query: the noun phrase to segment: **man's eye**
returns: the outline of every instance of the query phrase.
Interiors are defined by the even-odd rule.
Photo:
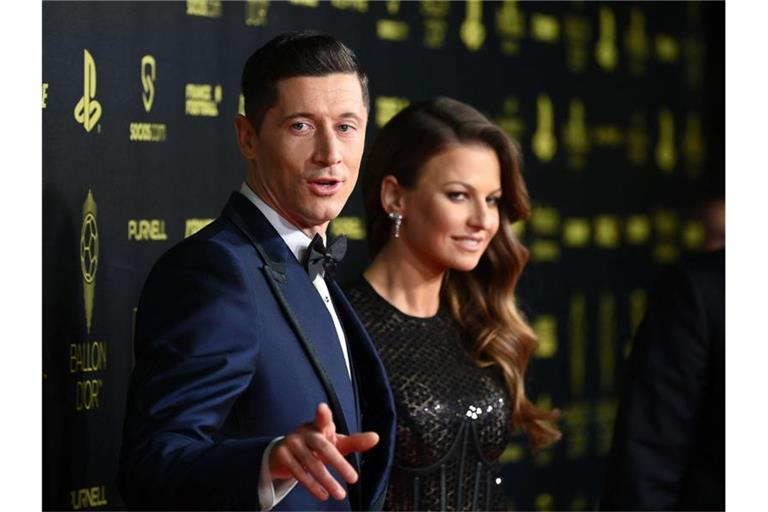
[[[342,124],[337,128],[343,133],[348,133],[355,130],[355,126],[348,124]]]
[[[296,122],[291,125],[291,128],[297,131],[306,131],[309,127],[310,126],[306,123],[302,122]]]

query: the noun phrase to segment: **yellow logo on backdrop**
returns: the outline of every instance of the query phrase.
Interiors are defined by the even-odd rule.
[[[532,148],[534,153],[540,161],[548,162],[553,158],[557,147],[557,143],[554,131],[554,112],[552,103],[548,95],[540,94],[537,98],[537,129],[532,138]]]
[[[485,28],[482,22],[482,4],[480,0],[467,0],[466,5],[466,12],[465,19],[462,24],[460,30],[460,36],[466,47],[473,52],[478,51],[482,46],[486,36]]]
[[[222,4],[221,0],[187,0],[186,14],[192,16],[197,16],[213,18],[221,17],[222,13]]]
[[[49,84],[47,83],[42,83],[42,108],[45,109],[47,105],[48,90]]]
[[[644,73],[645,69],[645,61],[647,60],[649,52],[649,42],[645,30],[645,15],[639,8],[633,8],[630,13],[630,17],[629,26],[625,34],[625,44],[627,53],[629,57],[629,71],[637,75]]]
[[[365,224],[362,218],[349,216],[350,217],[338,217],[331,222],[330,227],[331,234],[334,236],[344,235],[351,240],[362,240],[366,238]]]
[[[420,11],[424,18],[424,30],[423,43],[428,48],[439,48],[443,46],[445,41],[448,25],[446,19],[451,6],[447,0],[422,0]]]
[[[683,140],[683,152],[690,166],[695,169],[701,164],[704,158],[704,146],[701,119],[697,113],[690,112],[687,116],[685,133]]]
[[[560,37],[560,27],[558,19],[554,16],[538,13],[534,13],[531,17],[531,35],[534,40],[546,43],[554,43],[558,41]]]
[[[613,11],[607,7],[601,7],[600,12],[600,36],[595,48],[595,54],[597,62],[605,71],[612,72],[615,68],[619,58],[616,37],[616,23]]]
[[[147,113],[151,110],[155,94],[156,66],[155,58],[151,55],[143,55],[141,62],[141,79],[143,90],[142,98],[145,109]]]
[[[156,59],[151,55],[145,55],[141,58],[140,67],[140,77],[143,91],[141,96],[143,105],[146,112],[148,112],[152,109],[156,93],[157,68]],[[129,124],[129,140],[133,142],[162,142],[166,140],[167,136],[167,126],[163,123],[158,123],[139,121],[134,121]]]
[[[592,137],[596,146],[609,147],[620,147],[624,141],[624,135],[621,129],[617,125],[611,124],[601,124],[594,127],[592,131]]]
[[[497,124],[513,138],[519,139],[525,128],[524,122],[520,113],[519,103],[519,99],[512,96],[504,98],[502,115],[496,119]]]
[[[594,224],[594,242],[598,247],[608,249],[613,249],[619,246],[621,239],[621,227],[619,218],[615,215],[603,214],[595,217]]]
[[[506,54],[515,54],[519,49],[518,40],[523,38],[525,29],[525,15],[519,7],[517,0],[503,0],[502,5],[496,9],[496,26],[497,32],[502,42],[502,51]]]
[[[245,24],[252,26],[263,26],[267,24],[267,16],[269,4],[269,0],[247,0],[245,6]]]
[[[540,315],[532,321],[532,326],[535,332],[539,342],[535,355],[538,358],[552,358],[557,352],[558,345],[557,334],[557,318],[553,315]]]
[[[186,219],[185,226],[185,238],[192,235],[201,229],[215,220],[216,219],[210,218],[190,218]]]
[[[565,428],[568,433],[564,440],[566,444],[566,457],[572,460],[581,458],[586,455],[590,440],[588,433],[588,428],[590,424],[590,416],[589,405],[585,402],[581,402],[571,401],[564,409],[563,419],[565,424]],[[554,510],[554,508],[550,508],[549,510]],[[546,510],[548,509],[537,509],[540,510]]]
[[[70,499],[73,510],[87,509],[90,508],[106,506],[108,503],[105,485],[99,485],[86,488],[78,489],[70,491]]]
[[[402,110],[408,106],[410,102],[407,98],[400,97],[378,96],[375,103],[376,112],[375,121],[377,126],[380,127],[384,126],[389,120]]]
[[[569,119],[567,120],[563,129],[563,137],[565,145],[568,151],[568,161],[570,166],[576,169],[580,169],[585,165],[586,157],[590,144],[586,119],[586,113],[583,102],[579,99],[571,99],[569,109]]]
[[[589,60],[589,43],[591,39],[591,26],[587,17],[579,14],[570,14],[565,16],[563,27],[564,34],[566,41],[566,59],[568,68],[571,72],[580,73],[586,70]]]
[[[673,114],[669,109],[663,108],[659,113],[659,131],[658,140],[655,151],[657,165],[663,172],[673,172],[676,162],[675,137],[675,127]]]
[[[382,19],[377,21],[377,37],[382,40],[399,41],[403,41],[408,38],[409,30],[408,24],[402,21],[387,19]]]
[[[650,219],[645,215],[638,214],[634,215],[630,215],[626,221],[626,238],[628,243],[636,245],[646,244],[650,238],[651,232],[651,226]]]
[[[97,206],[90,189],[83,205],[83,220],[81,229],[80,244],[80,253],[81,271],[83,282],[84,303],[85,307],[87,329],[90,334],[91,330],[93,307],[95,288],[95,279],[98,266],[99,256],[99,238],[96,215],[97,215]]]
[[[586,247],[590,239],[591,230],[589,221],[585,218],[568,218],[563,223],[563,240],[565,245],[569,247]]]
[[[75,106],[74,113],[75,120],[82,125],[87,132],[91,131],[101,117],[102,109],[100,103],[95,99],[96,93],[96,70],[95,61],[87,49],[84,49],[84,82],[83,95]]]
[[[161,219],[130,219],[128,222],[128,239],[138,241],[165,241],[168,237],[165,228],[165,221]]]
[[[617,403],[615,399],[602,399],[595,405],[594,412],[594,424],[597,428],[597,453],[603,456],[607,455],[610,449],[613,436],[614,421],[617,407]],[[575,508],[571,510],[580,510],[584,508]]]
[[[673,36],[665,34],[658,34],[655,41],[656,53],[659,60],[663,62],[673,62],[678,60],[680,52],[678,43]]]
[[[218,104],[222,101],[223,93],[222,85],[202,84],[187,83],[185,88],[186,98],[186,103],[185,114],[191,116],[203,116],[216,117],[219,115]]]
[[[336,8],[342,10],[350,10],[357,11],[363,13],[368,11],[368,0],[331,0],[331,5]]]

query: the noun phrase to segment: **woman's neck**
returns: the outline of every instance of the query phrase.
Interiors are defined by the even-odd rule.
[[[377,255],[372,263],[366,270],[363,275],[376,292],[396,308],[407,315],[417,317],[430,317],[436,315],[440,304],[440,291],[445,269],[436,269],[425,264],[423,260],[411,252],[403,241],[390,239]]]

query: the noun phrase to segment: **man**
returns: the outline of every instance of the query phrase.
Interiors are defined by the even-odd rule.
[[[608,471],[601,504],[602,510],[725,510],[725,253],[724,249],[702,254],[670,272],[661,282],[649,300],[647,313],[637,332],[630,357],[616,422],[612,449],[608,461]]]
[[[136,320],[136,363],[130,387],[119,475],[120,489],[128,505],[137,508],[335,510],[381,508],[394,447],[394,405],[384,371],[364,328],[331,276],[339,250],[323,245],[328,222],[339,214],[355,185],[363,152],[368,110],[367,80],[353,52],[330,36],[313,33],[292,33],[276,37],[247,60],[242,79],[246,115],[234,119],[239,147],[248,164],[247,179],[212,224],[168,251],[154,266],[142,292]]]

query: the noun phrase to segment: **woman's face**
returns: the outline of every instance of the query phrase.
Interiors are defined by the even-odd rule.
[[[474,268],[499,227],[499,206],[501,194],[501,182],[500,165],[495,151],[486,146],[477,144],[451,146],[428,160],[420,171],[420,177],[413,189],[403,189],[402,213],[403,217],[400,238],[394,242],[407,244],[408,248],[423,264],[435,271],[443,271],[449,269],[468,271]]]

